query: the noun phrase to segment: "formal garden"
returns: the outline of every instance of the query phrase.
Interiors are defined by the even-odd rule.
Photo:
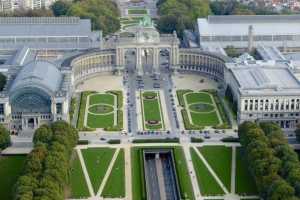
[[[158,91],[143,91],[145,92],[141,92],[140,96],[141,100],[141,104],[143,123],[143,129],[146,130],[163,130],[165,127],[164,122],[164,118],[161,104],[160,95]]]
[[[207,126],[215,128],[229,128],[229,120],[227,116],[223,106],[216,92],[217,91],[204,91],[182,90],[177,90],[177,96],[179,104],[181,107],[181,112],[185,128],[185,129],[190,130],[197,130],[202,129]]]
[[[87,131],[90,130],[94,130],[98,128],[101,128],[107,131],[119,131],[123,129],[123,95],[121,91],[109,91],[102,93],[94,92],[90,92],[82,92],[81,96],[77,126],[78,129]]]

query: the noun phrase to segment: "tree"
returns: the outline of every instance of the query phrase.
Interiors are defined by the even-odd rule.
[[[278,179],[280,180],[275,180],[271,185],[269,190],[268,197],[267,199],[274,200],[279,200],[288,199],[293,197],[295,192],[293,187],[290,186],[287,182],[282,179]]]
[[[65,16],[67,13],[70,7],[71,6],[69,2],[62,0],[58,0],[53,3],[51,7],[52,11],[55,16]]]
[[[9,146],[11,144],[9,131],[2,125],[0,123],[0,150],[5,148]]]
[[[300,124],[297,124],[297,126],[295,132],[297,141],[300,142]]]
[[[157,27],[160,32],[165,33],[172,33],[175,29],[177,32],[179,37],[183,37],[183,29],[192,29],[193,25],[197,18],[202,17],[206,17],[211,13],[208,0],[198,1],[200,0],[160,0],[157,4],[160,17],[157,22],[158,26]]]
[[[95,30],[102,30],[104,35],[118,31],[120,29],[119,12],[118,8],[115,2],[110,0],[87,0],[85,1],[79,1],[75,3],[73,3],[67,13],[68,16],[78,16],[82,18],[87,18],[91,19],[92,23],[92,29]]]
[[[52,132],[51,128],[47,125],[42,125],[42,126],[38,128],[35,132],[33,139],[34,144],[43,143],[49,144],[51,141],[53,133]]]

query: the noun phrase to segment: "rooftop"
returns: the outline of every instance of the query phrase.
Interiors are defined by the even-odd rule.
[[[276,92],[280,93],[287,92],[294,90],[300,91],[300,82],[290,70],[289,68],[284,65],[278,65],[273,66],[249,65],[237,65],[231,68],[230,68],[232,72],[234,77],[239,85],[240,92],[244,93],[259,94],[263,93],[265,94],[269,92]]]
[[[91,34],[91,23],[89,19],[81,19],[77,17],[0,17],[0,37],[9,36],[75,36],[86,36]]]
[[[200,18],[197,20],[199,31],[201,35],[228,35],[232,36],[237,35],[248,35],[248,29],[251,24],[253,28],[254,35],[285,35],[300,34],[300,15],[249,15],[245,16],[241,15],[227,15],[225,16],[208,16],[208,18]]]

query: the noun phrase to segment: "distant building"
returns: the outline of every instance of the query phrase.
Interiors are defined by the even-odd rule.
[[[25,46],[35,49],[83,49],[100,47],[101,35],[100,31],[93,32],[91,29],[91,23],[90,19],[81,19],[77,17],[0,17],[0,49],[16,49]]]
[[[249,48],[249,40],[253,42],[251,44],[254,48],[259,44],[261,45],[272,46],[291,49],[300,49],[300,15],[263,15],[241,16],[230,15],[228,16],[208,16],[208,18],[199,18],[197,22],[199,42],[202,47],[213,46],[221,47],[232,46],[239,48]],[[249,29],[252,25],[252,37],[254,38],[249,38]]]
[[[283,129],[295,129],[296,124],[300,122],[300,118],[299,114],[300,110],[300,83],[288,66],[283,64],[276,64],[272,66],[267,66],[262,63],[258,64],[248,64],[227,63],[226,65],[227,69],[225,75],[225,81],[232,93],[234,101],[237,106],[237,111],[238,123],[242,123],[244,121],[272,121],[278,123]]]
[[[0,0],[0,11],[3,12],[8,12],[19,9],[39,9],[43,8],[47,9],[57,0]]]

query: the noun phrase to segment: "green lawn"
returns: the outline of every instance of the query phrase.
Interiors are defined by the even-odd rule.
[[[222,189],[210,173],[206,167],[197,154],[194,149],[191,149],[191,154],[193,163],[197,178],[200,190],[201,190],[202,195],[208,196],[211,195],[223,195],[224,193]]]
[[[128,9],[128,14],[147,14],[147,10],[145,9]]]
[[[231,183],[231,170],[232,154],[232,150],[230,147],[220,146],[206,146],[199,148],[199,149],[201,153],[210,165],[220,179],[228,190],[229,191],[230,191]]]
[[[88,114],[87,119],[87,126],[91,128],[100,128],[113,127],[114,125],[114,114],[102,115],[98,115]]]
[[[105,185],[104,189],[102,193],[102,196],[106,198],[121,198],[125,197],[125,166],[124,155],[124,151],[125,150],[121,149],[118,155],[113,167],[110,175]]]
[[[197,113],[191,112],[191,116],[193,123],[194,124],[200,126],[215,126],[219,124],[219,120],[216,111],[212,111],[214,112],[206,113]]]
[[[176,171],[178,179],[180,189],[181,199],[191,200],[195,199],[194,197],[192,185],[187,166],[186,160],[184,154],[184,153],[181,147],[174,147],[174,150],[173,150],[176,167]]]
[[[144,119],[144,124],[147,129],[159,129],[163,128],[163,120],[161,115],[160,104],[160,100],[159,96],[157,92],[146,92],[142,93],[143,100],[142,98],[143,103],[143,107]],[[151,125],[146,123],[148,121],[156,121],[160,123]],[[143,98],[147,96],[154,96],[157,98],[153,99],[145,99]]]
[[[26,156],[0,156],[0,194],[1,200],[9,200],[13,199],[13,187],[17,180],[20,175],[21,175],[26,158]]]
[[[107,93],[103,94],[97,93],[99,94],[94,94],[89,97],[89,111],[93,113],[88,113],[87,120],[87,126],[94,129],[97,128],[103,128],[107,131],[118,131],[123,129],[123,113],[121,112],[123,108],[123,96],[121,91],[107,91]],[[117,121],[115,126],[114,124],[114,113],[110,113],[114,110],[114,98],[117,98]],[[112,106],[103,106],[106,110],[104,111],[98,110],[97,105],[102,104],[104,105],[107,104]],[[99,113],[101,114],[103,115],[99,115]]]
[[[146,189],[144,175],[144,169],[142,155],[142,148],[138,147],[134,147],[131,149],[131,153],[132,177],[132,195],[133,200],[145,200],[147,196],[146,193]]]
[[[73,162],[72,160],[72,164],[70,176],[70,183],[69,183],[71,190],[71,198],[75,198],[77,199],[82,198],[86,198],[90,196],[87,185],[82,169],[77,153],[75,151],[75,156]]]
[[[188,104],[200,102],[203,102],[213,104],[213,101],[211,97],[208,93],[200,92],[192,92],[194,93],[190,93],[186,95],[186,99]]]
[[[255,195],[259,194],[257,192],[256,185],[253,178],[250,173],[248,169],[247,163],[243,157],[241,148],[237,148],[236,153],[236,192],[239,194],[244,195],[242,194],[251,195]]]
[[[114,99],[115,97],[111,94],[94,94],[90,96],[89,97],[89,105],[98,104],[104,103],[105,104],[114,105]]]
[[[178,90],[177,93],[177,97],[181,107],[182,107],[182,115],[184,122],[185,128],[189,130],[193,129],[197,130],[202,129],[206,126],[216,126],[220,124],[220,122],[217,113],[218,108],[214,105],[214,101],[210,93],[206,92],[194,92],[190,90]],[[189,119],[188,115],[189,111],[191,116],[191,122]],[[190,112],[190,108],[192,112]],[[184,97],[185,94],[185,99]]]
[[[88,95],[94,93],[90,91],[86,91],[81,93],[79,108],[78,118],[77,123],[77,127],[79,130],[83,130],[84,128],[84,120],[86,109],[87,97]]]
[[[88,173],[95,193],[97,193],[97,192],[104,177],[111,160],[115,151],[115,149],[111,148],[90,148],[86,149],[81,149],[82,153]]]

